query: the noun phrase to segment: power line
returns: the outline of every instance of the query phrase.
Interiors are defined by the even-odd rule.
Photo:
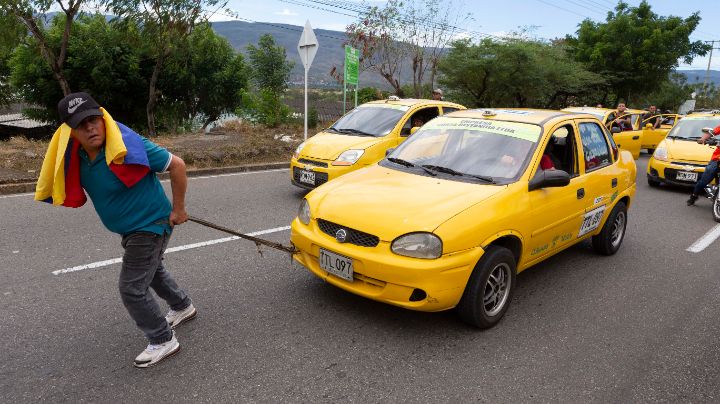
[[[585,15],[580,14],[576,12],[560,6],[550,3],[547,2],[543,0],[535,0],[546,5],[554,7],[559,9],[576,15],[587,19],[591,19],[591,18]]]
[[[294,28],[290,26],[284,26],[266,22],[262,22],[240,17],[236,15],[230,15],[219,12],[216,12],[216,14],[243,21],[253,23],[261,24],[274,27],[291,31],[298,32],[302,33],[303,29],[298,28]],[[345,38],[341,38],[325,34],[317,33],[316,32],[316,36],[324,37],[337,40],[344,41],[347,39]]]

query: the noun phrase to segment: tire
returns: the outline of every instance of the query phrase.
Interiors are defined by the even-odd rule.
[[[655,180],[648,176],[647,178],[647,182],[649,186],[654,188],[660,186],[660,182]]]
[[[648,154],[652,156],[655,150],[654,148],[647,148],[646,150]]]
[[[486,249],[485,253],[475,267],[471,275],[457,309],[459,316],[465,322],[473,326],[483,329],[491,328],[501,320],[510,305],[516,281],[516,265],[515,258],[510,250],[505,248],[491,245]]]
[[[627,209],[624,202],[618,202],[612,210],[601,231],[598,235],[592,237],[592,244],[595,251],[600,254],[609,256],[615,254],[619,249],[622,243],[626,231],[627,217]]]
[[[720,189],[718,189],[715,196],[712,201],[712,204],[713,218],[716,222],[720,222]]]

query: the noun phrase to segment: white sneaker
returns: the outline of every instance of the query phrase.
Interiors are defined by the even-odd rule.
[[[161,344],[149,344],[146,349],[137,356],[134,361],[134,366],[140,368],[145,368],[149,367],[174,354],[179,351],[180,346],[174,332],[171,340]]]
[[[174,329],[183,323],[193,319],[197,314],[197,310],[191,303],[187,308],[177,311],[170,309],[165,318],[171,328]]]

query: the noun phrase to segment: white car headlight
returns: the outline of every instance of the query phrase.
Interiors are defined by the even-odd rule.
[[[667,149],[665,148],[660,147],[655,150],[653,156],[656,160],[665,161],[669,161]]]
[[[392,243],[391,248],[392,252],[399,255],[418,258],[431,259],[439,258],[442,254],[442,242],[439,237],[431,233],[426,233],[410,233],[397,238]]]
[[[301,222],[307,226],[310,222],[311,215],[310,208],[308,201],[305,199],[303,199],[300,205],[298,213],[298,217]]]
[[[297,158],[301,152],[306,143],[307,142],[302,142],[296,149],[293,155],[293,157],[297,159]]]
[[[361,149],[353,149],[343,152],[331,165],[341,165],[348,166],[353,164],[359,160],[364,153],[365,150]]]

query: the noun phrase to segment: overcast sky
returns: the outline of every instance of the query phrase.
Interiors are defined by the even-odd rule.
[[[462,3],[464,9],[473,15],[473,19],[461,27],[471,32],[499,35],[524,27],[535,26],[534,35],[544,38],[562,37],[575,32],[579,23],[586,18],[598,21],[604,21],[608,11],[617,3],[611,0],[504,0],[500,1],[472,0],[447,0],[457,5]],[[244,19],[253,21],[283,23],[303,26],[306,20],[310,20],[312,27],[344,31],[344,27],[358,18],[353,12],[336,7],[324,5],[312,0],[229,0],[228,7]],[[702,21],[692,36],[692,40],[720,40],[720,5],[718,0],[657,0],[651,2],[653,11],[662,16],[674,15],[686,17],[699,10]],[[707,69],[708,57],[695,59],[691,65],[680,65],[681,69],[695,68],[700,69]],[[720,70],[720,50],[716,50],[713,56],[711,69]],[[339,0],[331,4],[339,6],[349,2],[359,4],[364,2],[357,0]],[[212,19],[216,21],[232,20],[228,15],[218,14]],[[383,5],[386,0],[369,0],[363,3]],[[630,0],[626,2],[633,5],[639,4],[640,0]],[[716,43],[716,48],[720,48],[720,43]]]

